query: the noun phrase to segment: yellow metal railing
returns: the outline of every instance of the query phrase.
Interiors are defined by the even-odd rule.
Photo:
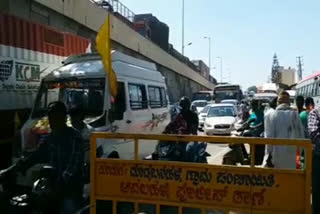
[[[311,168],[312,146],[310,140],[292,139],[237,138],[231,137],[197,136],[152,135],[138,134],[101,133],[93,133],[91,139],[91,214],[96,214],[96,200],[112,201],[112,213],[117,214],[117,203],[122,202],[134,202],[134,213],[138,213],[140,204],[155,204],[157,214],[160,214],[161,206],[173,206],[178,207],[178,213],[182,214],[184,208],[195,208],[200,209],[202,214],[206,213],[210,210],[217,210],[226,212],[235,211],[250,213],[300,213],[311,214]],[[240,143],[250,144],[251,158],[251,165],[247,167],[178,162],[152,161],[138,160],[140,140],[152,140],[188,142],[196,141],[219,144]],[[304,147],[306,152],[306,166],[304,171],[300,170],[279,169],[255,167],[254,163],[255,157],[255,146],[263,144]],[[96,158],[96,139],[130,139],[134,144],[134,160],[106,159]]]

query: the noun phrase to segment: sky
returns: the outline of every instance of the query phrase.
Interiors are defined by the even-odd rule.
[[[258,85],[267,82],[270,77],[273,54],[277,54],[281,66],[296,68],[296,56],[303,56],[304,66],[303,76],[309,75],[316,70],[320,70],[320,54],[318,50],[320,43],[320,0],[314,0],[195,0],[185,0],[185,45],[192,41],[192,45],[185,48],[185,55],[191,59],[202,59],[208,64],[209,47],[208,41],[202,37],[207,36],[212,37],[211,53],[212,75],[220,81],[221,77],[220,58],[222,58],[223,72],[222,76],[224,81],[230,81],[241,85],[246,88],[252,85]],[[119,0],[136,14],[145,13],[151,13],[170,27],[169,39],[176,49],[181,51],[182,37],[182,0]]]

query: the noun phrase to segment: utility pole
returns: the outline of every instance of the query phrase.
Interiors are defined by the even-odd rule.
[[[211,75],[211,37],[205,36],[204,39],[208,39],[209,45],[209,50],[208,61],[209,71],[209,75]]]
[[[218,57],[216,58],[220,59],[220,82],[223,82],[223,58],[222,57]]]
[[[303,70],[302,65],[303,67],[303,56],[298,56],[297,59],[298,74],[298,81],[302,80],[302,76]]]
[[[184,40],[184,0],[182,0],[182,54],[184,57],[184,45],[185,47]]]

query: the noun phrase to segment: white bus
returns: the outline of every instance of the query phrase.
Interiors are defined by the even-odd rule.
[[[217,85],[214,90],[214,98],[216,103],[220,103],[223,100],[229,99],[233,99],[238,101],[240,102],[243,98],[242,90],[241,89],[240,85],[234,84],[219,84],[221,85]]]
[[[315,105],[317,106],[319,105],[320,97],[320,92],[319,88],[320,84],[320,71],[316,72],[313,73],[313,74],[309,76],[297,83],[296,90],[296,96],[301,95],[305,97],[312,97],[314,100],[315,101]]]

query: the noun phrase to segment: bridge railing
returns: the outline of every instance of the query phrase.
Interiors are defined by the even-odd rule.
[[[247,138],[201,136],[144,135],[140,134],[94,133],[91,138],[91,214],[95,214],[97,201],[108,201],[111,205],[113,214],[118,212],[125,201],[131,203],[132,212],[139,213],[142,206],[151,206],[150,213],[168,213],[168,209],[177,211],[173,213],[190,213],[190,209],[202,214],[209,213],[213,210],[225,213],[236,211],[248,213],[279,213],[284,214],[311,213],[311,184],[312,146],[309,140]],[[154,161],[139,160],[139,142],[145,140],[156,140],[176,142],[190,142],[195,141],[219,144],[240,143],[249,144],[252,152],[251,157],[251,165],[246,167],[178,162]],[[262,144],[303,147],[306,153],[306,165],[305,170],[297,170],[266,168],[256,167],[254,163],[255,159],[255,146]],[[111,140],[132,141],[134,150],[134,160],[129,160],[96,158],[96,146],[97,140]]]

